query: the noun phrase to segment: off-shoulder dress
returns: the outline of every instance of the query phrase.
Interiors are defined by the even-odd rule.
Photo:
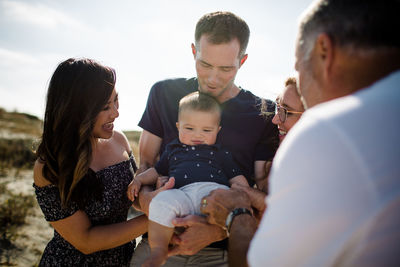
[[[96,177],[103,183],[104,189],[102,197],[102,201],[90,199],[84,210],[88,216],[93,226],[112,224],[122,222],[127,220],[128,211],[132,203],[127,197],[126,192],[128,186],[131,181],[136,170],[136,164],[132,154],[129,159],[108,167],[96,172]],[[135,240],[115,248],[101,251],[86,255],[79,251],[69,243],[54,229],[54,236],[47,245],[43,253],[39,266],[128,266],[135,246]],[[63,219],[70,216],[78,210],[77,204],[72,204],[66,209],[62,209],[60,200],[59,191],[57,187],[53,185],[39,187],[33,184],[35,191],[37,200],[47,221],[55,221]]]

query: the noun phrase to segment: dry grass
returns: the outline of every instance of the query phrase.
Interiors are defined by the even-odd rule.
[[[137,162],[138,165],[139,163],[139,145],[138,147],[141,131],[124,131],[124,133],[127,137],[129,141],[131,148]]]
[[[31,139],[0,139],[0,177],[4,170],[4,169],[11,168],[32,168],[34,164],[36,157],[33,151],[33,147],[35,140]]]
[[[42,121],[36,117],[25,113],[8,112],[1,108],[0,109],[0,177],[7,175],[7,169],[14,168],[25,168],[23,169],[32,168],[35,160],[35,156],[33,150],[34,146],[41,134],[42,125]]]
[[[28,137],[38,138],[41,134],[42,128],[42,121],[35,116],[28,114],[24,113],[12,112],[8,112],[1,108],[0,109],[0,128],[2,131],[6,131],[12,135],[24,135]]]
[[[25,224],[25,221],[28,214],[32,212],[32,209],[35,203],[34,195],[15,194],[5,189],[6,185],[4,184],[0,184],[0,190],[2,193],[2,200],[0,204],[0,241],[2,249],[0,251],[0,263],[10,265],[12,264],[12,256],[15,252],[13,251],[19,248],[14,243],[19,236],[19,227]]]
[[[35,199],[32,184],[32,170],[14,169],[8,169],[8,176],[0,178],[0,266],[37,266],[41,253],[34,252],[38,249],[44,250],[43,240],[49,240],[52,232],[47,223],[44,223],[42,214]],[[42,236],[42,242],[38,241]]]

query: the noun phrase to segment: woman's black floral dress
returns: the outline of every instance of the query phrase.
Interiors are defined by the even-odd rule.
[[[127,188],[133,177],[133,174],[136,170],[136,163],[132,154],[129,159],[96,172],[97,178],[101,180],[104,186],[103,201],[90,200],[84,211],[88,216],[93,226],[98,225],[106,225],[126,221],[129,208],[132,203],[127,197],[126,192]],[[128,266],[135,246],[134,240],[131,242],[115,248],[101,251],[86,255],[75,249],[72,245],[62,238],[58,232],[54,229],[54,236],[44,250],[39,266]],[[67,209],[61,209],[61,205],[58,188],[53,185],[42,187],[34,186],[37,200],[47,221],[56,221],[67,217],[75,213],[78,209],[76,205],[72,205]]]

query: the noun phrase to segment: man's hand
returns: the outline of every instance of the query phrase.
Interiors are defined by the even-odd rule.
[[[189,215],[182,218],[177,218],[173,220],[173,224],[177,227],[184,227],[185,231],[178,236],[174,235],[170,242],[175,246],[168,251],[168,257],[176,255],[193,255],[205,247],[214,242],[222,240],[226,238],[226,232],[221,228],[215,225],[208,224],[205,218],[200,216],[194,215]]]
[[[226,218],[229,212],[237,208],[246,208],[251,210],[251,201],[248,194],[239,184],[233,183],[230,190],[218,189],[211,192],[210,195],[202,199],[201,213],[208,214],[207,218],[208,222],[217,224],[217,225],[225,227]],[[249,244],[257,228],[257,224],[256,219],[248,214],[241,214],[231,221],[231,224],[228,251],[228,258],[229,266],[247,266],[246,257]],[[251,194],[251,188],[247,186],[242,187],[248,189]]]
[[[217,189],[212,191],[209,196],[203,198],[201,203],[201,207],[200,209],[203,214],[207,215],[207,220],[210,224],[214,224],[224,228],[225,226],[226,219],[230,211],[236,208],[246,208],[251,210],[251,202],[247,194],[243,191],[235,189],[231,189],[227,190],[223,189]]]
[[[165,185],[156,190],[152,191],[152,188],[148,186],[143,186],[140,192],[139,191],[139,196],[133,204],[135,209],[141,211],[147,215],[148,217],[149,210],[149,206],[152,199],[160,192],[173,188],[175,183],[175,179],[176,178],[172,177],[168,180],[168,182],[164,184]]]
[[[254,215],[259,223],[263,215],[266,208],[265,199],[266,195],[267,194],[257,189],[245,186],[243,186],[239,184],[233,184],[232,187],[234,189],[245,191],[248,196],[251,202],[251,206],[252,206],[254,213]]]

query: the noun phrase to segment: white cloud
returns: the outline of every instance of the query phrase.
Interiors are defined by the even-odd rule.
[[[34,57],[30,55],[19,52],[8,50],[0,47],[0,66],[9,66],[23,64],[34,64],[38,62],[38,60]]]
[[[85,26],[82,23],[75,19],[57,10],[44,5],[39,3],[31,3],[15,1],[8,0],[4,0],[0,2],[0,3],[4,13],[10,19],[30,24],[49,29],[56,29],[60,26],[67,26],[77,28],[81,28]]]

